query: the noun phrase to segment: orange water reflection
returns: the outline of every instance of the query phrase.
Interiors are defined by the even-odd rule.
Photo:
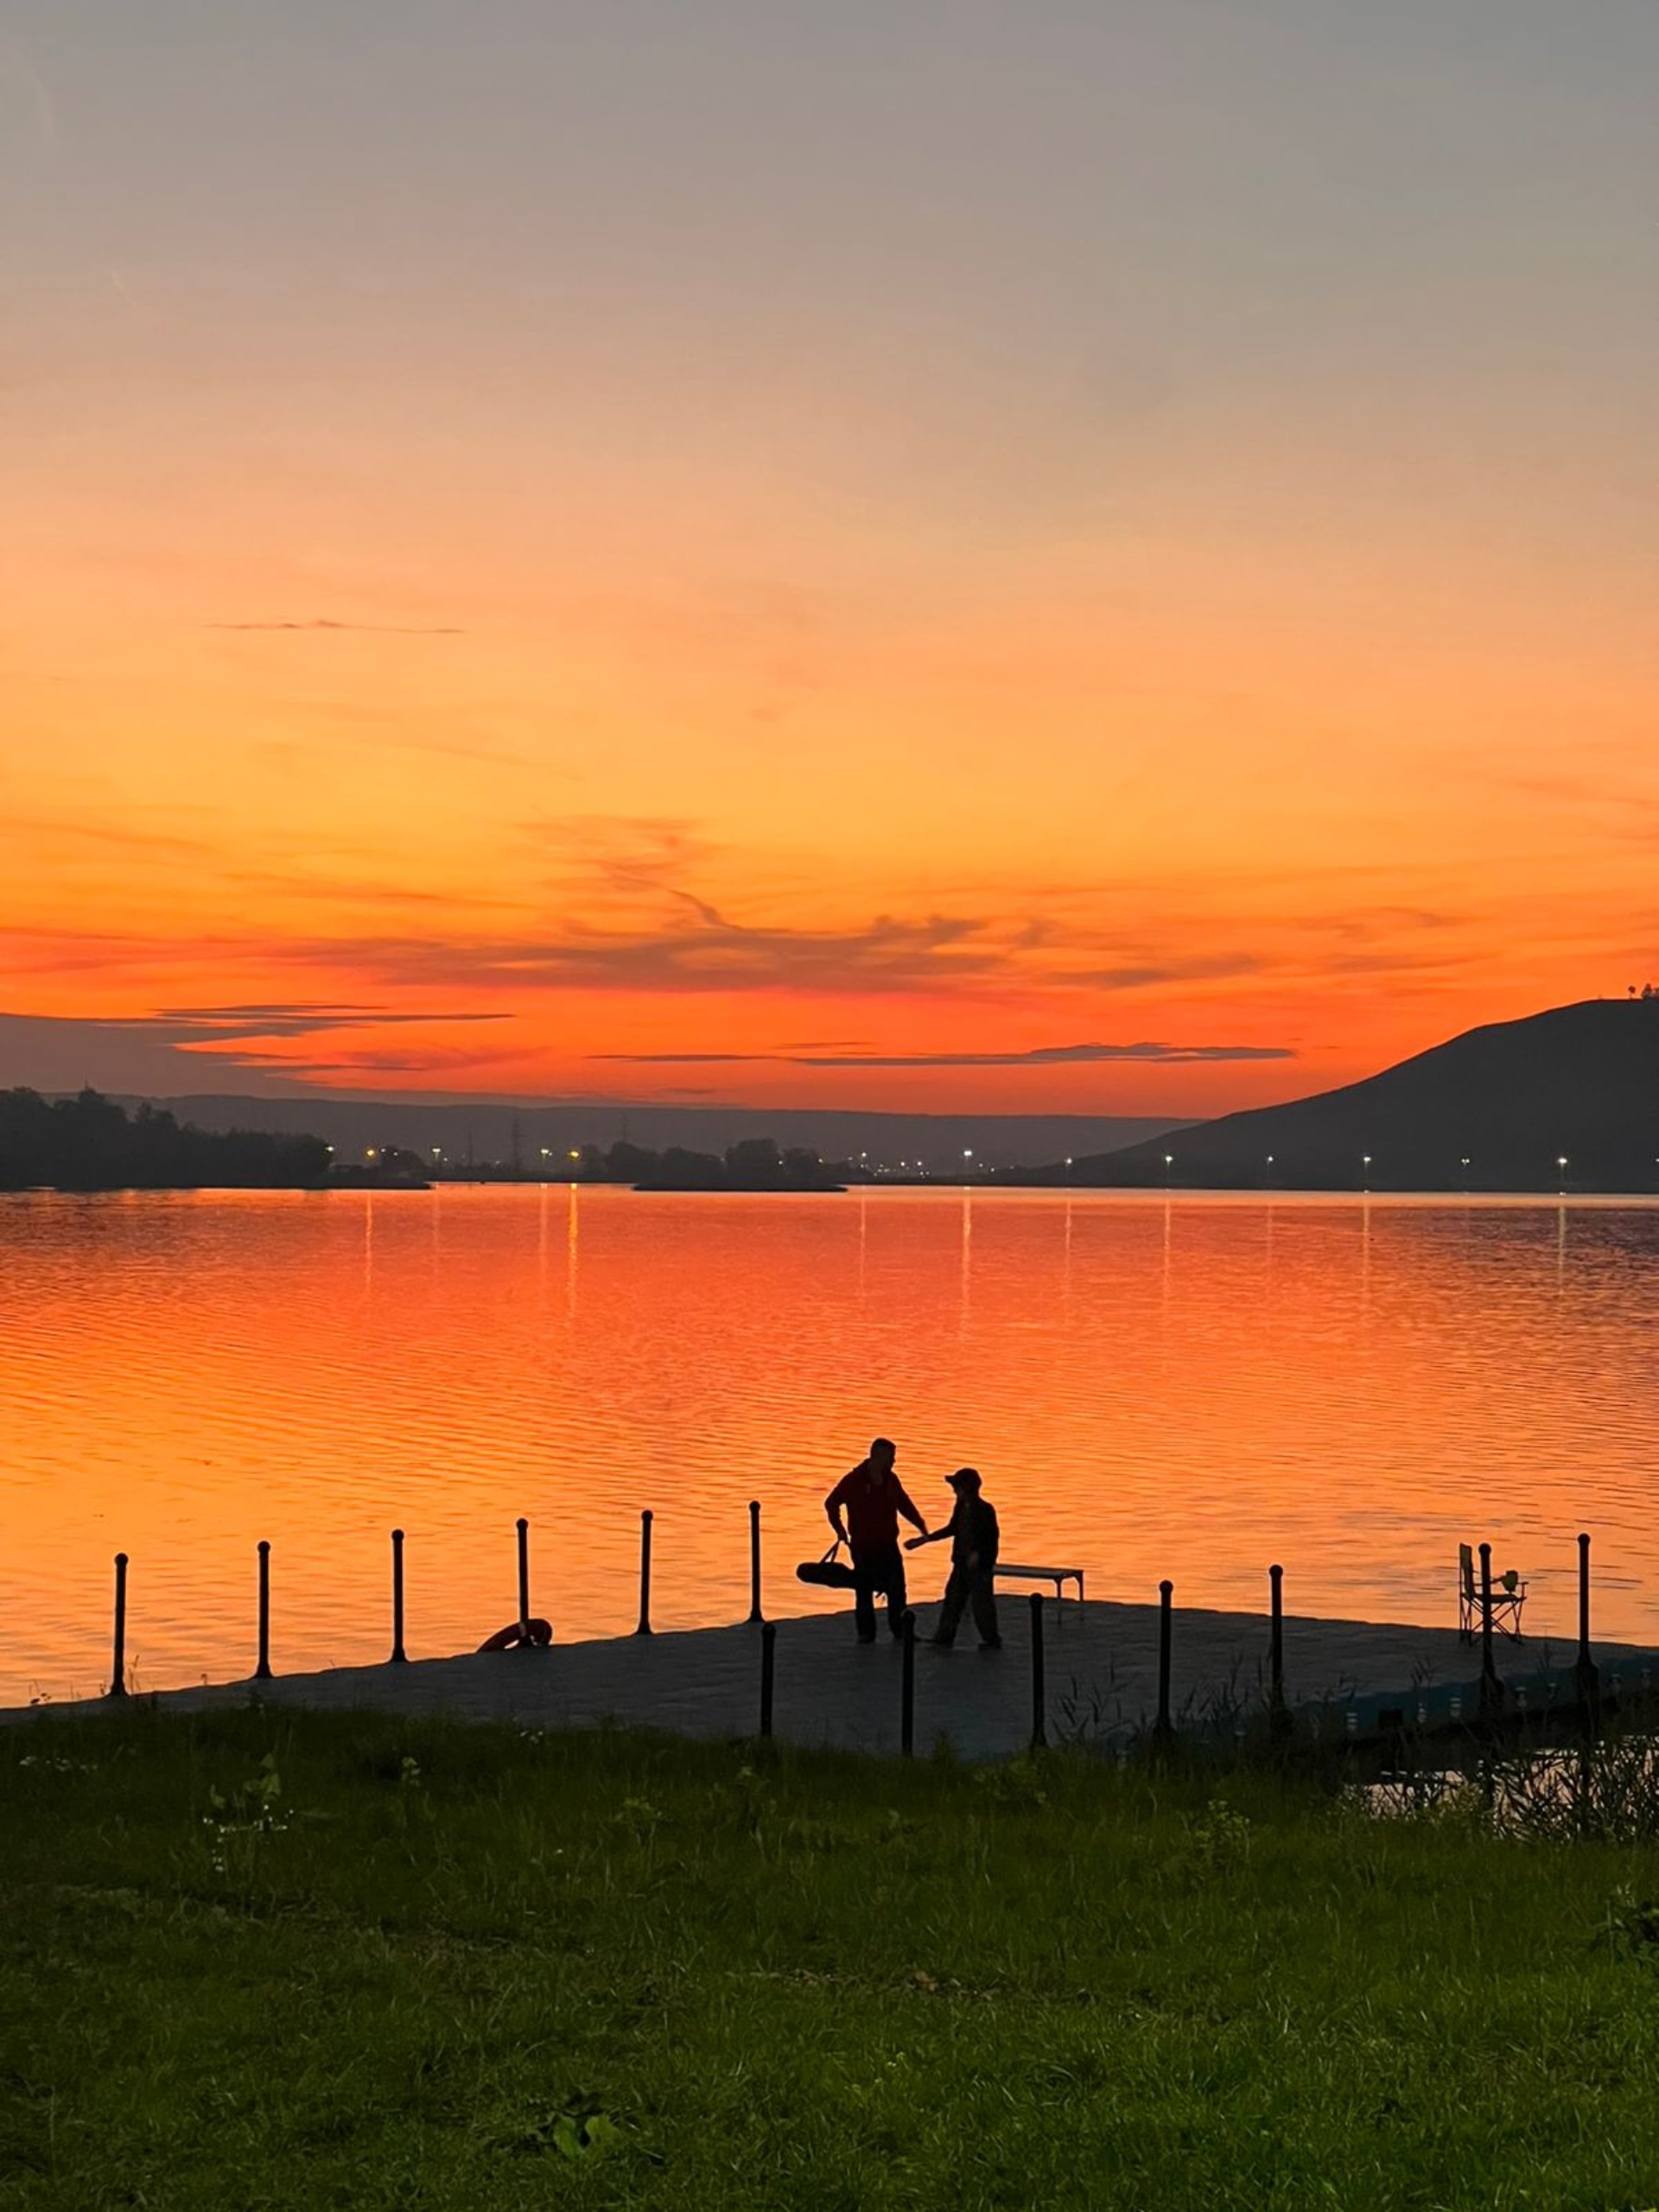
[[[836,1198],[666,1197],[560,1186],[395,1194],[31,1197],[0,1201],[0,1702],[96,1688],[106,1679],[111,1555],[133,1555],[130,1646],[141,1686],[235,1675],[251,1666],[255,1541],[272,1539],[277,1668],[373,1659],[388,1649],[388,1530],[407,1529],[410,1653],[468,1648],[515,1611],[514,1517],[531,1517],[535,1604],[569,1637],[632,1626],[639,1508],[655,1510],[655,1618],[664,1627],[741,1618],[747,1606],[747,1500],[764,1501],[769,1611],[810,1608],[791,1570],[825,1540],[820,1497],[877,1430],[894,1434],[918,1503],[943,1516],[945,1472],[971,1459],[1002,1512],[1008,1554],[1078,1562],[1097,1595],[1148,1598],[1164,1574],[1192,1605],[1259,1605],[1269,1560],[1283,1561],[1292,1609],[1446,1623],[1457,1541],[1484,1535],[1531,1580],[1537,1628],[1571,1635],[1575,1531],[1595,1534],[1599,1632],[1659,1638],[1659,1538],[1650,1506],[1659,1421],[1659,1206],[887,1192]],[[912,1571],[919,1595],[936,1592],[944,1560],[931,1552]]]

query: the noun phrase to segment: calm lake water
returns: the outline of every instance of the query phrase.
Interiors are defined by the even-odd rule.
[[[666,1196],[556,1186],[370,1194],[31,1197],[0,1199],[0,1704],[105,1684],[112,1554],[132,1555],[129,1648],[141,1688],[233,1676],[252,1665],[256,1540],[273,1541],[273,1656],[279,1670],[385,1656],[391,1528],[406,1529],[410,1656],[467,1649],[515,1613],[514,1518],[531,1518],[535,1605],[570,1637],[632,1627],[640,1508],[655,1511],[654,1619],[664,1628],[737,1619],[747,1610],[747,1499],[764,1501],[768,1611],[813,1609],[791,1568],[827,1541],[820,1497],[879,1431],[899,1440],[901,1471],[925,1512],[944,1516],[949,1470],[976,1462],[1003,1516],[1006,1555],[1084,1565],[1092,1595],[1149,1600],[1167,1574],[1180,1605],[1262,1606],[1269,1561],[1284,1563],[1291,1611],[1450,1624],[1457,1542],[1484,1537],[1533,1583],[1528,1624],[1572,1636],[1577,1530],[1594,1535],[1599,1633],[1659,1640],[1659,1205],[1642,1204],[881,1192],[828,1198]],[[912,1589],[929,1598],[944,1579],[942,1549],[912,1563]]]

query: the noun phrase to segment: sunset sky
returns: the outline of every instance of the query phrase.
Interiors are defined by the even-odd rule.
[[[0,1081],[176,1091],[287,1088],[1196,1116],[1326,1087],[1471,1025],[1659,977],[1659,8],[1641,0],[12,0],[1,17]]]

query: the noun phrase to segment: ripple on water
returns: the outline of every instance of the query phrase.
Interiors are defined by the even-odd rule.
[[[1532,1580],[1531,1618],[1570,1636],[1577,1529],[1595,1532],[1599,1631],[1651,1640],[1659,1558],[1651,1512],[1659,1395],[1652,1345],[1659,1206],[893,1191],[840,1199],[652,1198],[626,1192],[450,1188],[431,1194],[13,1199],[0,1207],[0,1702],[99,1676],[111,1552],[133,1554],[132,1638],[151,1686],[238,1671],[250,1659],[254,1540],[273,1539],[277,1663],[346,1662],[384,1655],[389,1528],[407,1528],[411,1649],[464,1649],[513,1610],[515,1516],[531,1516],[539,1604],[571,1635],[630,1626],[640,1507],[656,1512],[656,1613],[665,1626],[736,1618],[747,1609],[747,1499],[765,1501],[769,1611],[806,1609],[792,1562],[821,1548],[823,1492],[879,1430],[900,1441],[902,1472],[930,1516],[947,1510],[943,1475],[967,1459],[983,1468],[1014,1552],[1080,1560],[1099,1595],[1148,1596],[1167,1573],[1182,1603],[1256,1606],[1269,1560],[1282,1560],[1293,1610],[1446,1621],[1458,1541],[1481,1537]],[[911,1568],[918,1594],[935,1592],[943,1564],[932,1553]]]

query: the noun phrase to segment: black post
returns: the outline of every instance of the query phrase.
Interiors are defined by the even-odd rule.
[[[1592,1658],[1590,1644],[1590,1535],[1581,1532],[1577,1538],[1580,1560],[1579,1649],[1575,1670],[1575,1681],[1582,1725],[1586,1733],[1592,1736],[1599,1732],[1600,1713],[1600,1684],[1599,1672]]]
[[[901,1646],[901,1754],[907,1758],[913,1756],[914,1735],[914,1677],[915,1618],[913,1611],[907,1609],[903,1617]]]
[[[260,1540],[257,1545],[258,1566],[258,1605],[257,1656],[254,1679],[269,1679],[271,1675],[269,1644],[270,1624],[270,1544],[268,1540]]]
[[[640,1597],[639,1619],[635,1633],[640,1637],[652,1634],[650,1619],[652,1537],[653,1514],[650,1508],[641,1511]]]
[[[1491,1546],[1484,1541],[1479,1546],[1481,1602],[1481,1674],[1478,1689],[1478,1710],[1483,1717],[1492,1717],[1502,1707],[1503,1690],[1496,1671],[1493,1650],[1491,1611]]]
[[[1269,1567],[1271,1622],[1270,1642],[1269,1726],[1274,1735],[1284,1735],[1289,1725],[1284,1690],[1282,1589],[1283,1568],[1276,1563]]]
[[[112,1670],[109,1695],[114,1698],[126,1695],[124,1661],[127,1571],[129,1561],[127,1554],[120,1553],[115,1556],[115,1584]]]
[[[1160,1628],[1158,1713],[1154,1731],[1154,1739],[1161,1745],[1168,1742],[1173,1734],[1170,1707],[1173,1581],[1163,1580],[1160,1585]]]
[[[760,1714],[760,1736],[764,1740],[770,1740],[772,1735],[776,1627],[773,1624],[762,1624]]]
[[[518,1619],[521,1626],[530,1619],[529,1525],[528,1519],[521,1516],[517,1521]]]
[[[405,1663],[404,1633],[404,1530],[395,1528],[391,1534],[393,1567],[393,1647],[390,1656],[390,1663]]]
[[[748,1618],[749,1624],[760,1624],[763,1620],[761,1597],[760,1503],[757,1499],[749,1502],[751,1605]]]
[[[1031,1623],[1033,1719],[1031,1744],[1032,1750],[1046,1748],[1046,1691],[1043,1598],[1039,1592],[1032,1592],[1029,1599]]]

